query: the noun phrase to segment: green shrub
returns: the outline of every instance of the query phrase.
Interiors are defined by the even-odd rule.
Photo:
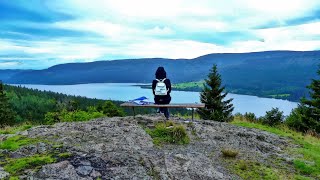
[[[312,117],[312,113],[310,109],[305,106],[299,105],[298,107],[293,110],[287,118],[285,122],[287,126],[298,131],[302,132],[313,131],[318,133],[319,135],[320,131],[320,121],[318,121]]]
[[[98,110],[103,112],[103,114],[107,115],[109,117],[113,117],[118,116],[123,117],[125,114],[123,110],[123,109],[120,108],[116,106],[113,102],[108,100],[109,101],[104,101],[106,102],[97,108]]]
[[[262,123],[265,124],[269,125],[270,126],[274,126],[279,124],[283,122],[284,118],[283,112],[281,111],[277,108],[272,108],[272,110],[266,112],[266,114],[262,119]]]
[[[62,110],[60,113],[56,112],[48,112],[45,116],[45,120],[46,124],[53,124],[57,122],[67,122],[82,121],[86,121],[97,118],[105,116],[102,112],[94,111],[96,112],[88,112],[80,110],[71,111],[69,112],[65,110]]]
[[[159,145],[163,143],[183,144],[188,144],[190,140],[187,134],[186,130],[183,125],[175,125],[174,123],[173,127],[167,127],[167,125],[163,123],[160,123],[155,126],[155,129],[151,130],[152,129],[147,129],[146,131],[153,139],[154,144]]]
[[[238,112],[234,114],[234,118],[241,119],[242,121],[243,115],[240,113]]]
[[[243,117],[248,121],[251,122],[256,122],[257,120],[257,118],[254,113],[248,112],[246,112]]]
[[[44,121],[45,119],[45,124],[54,124],[61,121],[60,116],[61,115],[57,112],[47,112],[45,115]]]

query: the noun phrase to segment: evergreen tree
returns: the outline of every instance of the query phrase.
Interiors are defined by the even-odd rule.
[[[232,103],[231,102],[233,99],[224,100],[228,93],[223,93],[225,87],[221,87],[221,77],[217,70],[217,66],[213,65],[212,69],[211,69],[207,79],[205,79],[204,87],[200,95],[201,97],[201,102],[205,104],[205,108],[198,109],[198,113],[202,119],[219,121],[222,122],[226,122],[231,120],[232,118],[232,112],[234,108]]]
[[[311,84],[307,87],[312,91],[310,91],[310,95],[311,99],[309,100],[305,98],[302,99],[301,102],[303,104],[310,108],[310,109],[313,113],[313,117],[318,120],[319,120],[320,116],[320,79],[318,80],[313,79]],[[320,65],[318,70],[317,72],[319,76],[320,74]]]
[[[14,124],[15,118],[15,114],[10,105],[7,98],[5,93],[4,90],[2,82],[0,80],[0,126],[10,125]]]
[[[294,128],[297,130],[305,132],[309,130],[319,133],[320,133],[320,79],[316,80],[317,79],[313,79],[311,84],[306,87],[310,89],[310,99],[305,98],[305,97],[301,99],[299,106],[294,110],[292,112],[286,121],[287,125]],[[320,74],[320,65],[317,72],[319,76]]]
[[[112,101],[108,100],[106,101],[100,106],[98,106],[97,110],[103,112],[103,114],[107,115],[109,117],[119,116],[121,117],[125,116],[125,115],[124,111],[113,103]]]

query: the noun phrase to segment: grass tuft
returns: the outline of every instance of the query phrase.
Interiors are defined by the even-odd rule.
[[[16,126],[7,126],[0,129],[0,134],[14,134],[20,131],[22,131],[32,128],[32,125],[28,124],[22,124],[24,125]]]
[[[23,171],[23,170],[31,168],[33,169],[39,166],[55,162],[55,159],[50,156],[52,155],[35,155],[33,156],[26,157],[15,159],[8,159],[6,164],[4,167],[5,171],[9,172],[12,175],[16,175]]]
[[[239,151],[233,149],[227,148],[223,149],[221,151],[224,157],[228,157],[232,158],[236,157],[239,153]]]
[[[164,143],[181,144],[187,144],[191,141],[190,140],[186,131],[185,127],[182,125],[177,125],[173,123],[165,123],[167,124],[162,123],[158,123],[155,127],[155,129],[146,129],[146,131],[153,139],[153,143],[157,145],[160,145]]]
[[[170,121],[166,121],[166,127],[174,126],[175,125],[173,121],[169,120]]]
[[[26,136],[17,135],[16,136],[10,137],[8,138],[4,141],[0,143],[0,149],[4,149],[11,150],[13,151],[18,149],[22,146],[31,144],[35,144],[35,143],[39,142],[39,140],[25,137]]]
[[[231,167],[234,172],[235,173],[241,177],[241,178],[251,180],[251,179],[255,179],[272,180],[281,179],[280,176],[279,172],[277,170],[270,167],[265,166],[262,164],[255,162],[243,160],[238,160],[232,163],[231,162]]]
[[[19,177],[15,176],[12,176],[8,179],[11,180],[19,180]]]
[[[61,158],[68,158],[72,156],[72,153],[67,152],[65,153],[60,153],[58,156]]]

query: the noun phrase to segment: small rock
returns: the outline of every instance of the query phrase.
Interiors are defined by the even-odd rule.
[[[94,178],[101,177],[101,173],[97,171],[93,170],[90,175],[90,176]]]
[[[38,153],[43,153],[47,151],[46,144],[45,144],[41,142],[40,144],[39,142],[37,149],[38,147]]]
[[[19,132],[18,134],[23,136],[27,136],[29,134],[28,131],[21,131],[23,132]]]
[[[174,157],[180,160],[188,161],[188,157],[185,156],[181,154],[178,154],[174,155]]]
[[[256,138],[261,141],[265,141],[266,137],[265,139],[265,136],[261,135],[257,135]]]
[[[46,165],[41,168],[37,174],[35,174],[34,179],[46,179],[49,177],[52,179],[62,179],[75,180],[79,180],[84,179],[79,176],[74,168],[70,163],[69,161],[63,161],[58,163]]]
[[[79,166],[76,170],[78,174],[85,176],[90,174],[92,172],[93,168],[94,167],[88,166]]]
[[[84,166],[91,166],[91,162],[89,161],[81,161],[80,164]]]

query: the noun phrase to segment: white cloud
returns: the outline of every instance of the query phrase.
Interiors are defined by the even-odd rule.
[[[320,37],[320,30],[319,32],[320,26],[320,22],[315,22],[317,23],[311,23],[294,26],[284,27],[265,29],[263,29],[254,31],[255,34],[259,36],[268,41],[276,41],[274,40],[281,41],[285,41],[292,40],[309,37],[311,38],[314,37]]]
[[[54,24],[56,27],[74,30],[78,30],[95,32],[95,33],[109,37],[119,38],[123,34],[129,31],[133,31],[128,28],[121,26],[123,25],[108,22],[99,20],[77,20],[75,21],[70,21],[58,22]]]
[[[0,62],[0,68],[14,68],[12,67],[18,68],[17,65],[18,67],[21,63],[13,61],[9,62]]]
[[[244,52],[257,51],[280,50],[290,50],[303,51],[316,50],[320,49],[320,31],[317,30],[320,29],[320,21],[315,23],[310,23],[301,25],[285,27],[255,30],[251,30],[253,34],[254,34],[262,40],[260,41],[242,41],[234,42],[228,47],[232,48],[231,52]]]
[[[196,42],[197,41],[177,40],[151,40],[145,42],[133,44],[127,48],[126,49],[126,53],[133,56],[138,57],[154,57],[175,58],[173,59],[182,58],[194,58],[202,55],[221,51],[223,48],[213,44]]]
[[[290,19],[309,15],[319,8],[320,1],[316,0],[270,0],[266,1],[258,0],[227,0],[223,1],[215,0],[201,0],[197,1],[187,0],[164,0],[160,1],[150,0],[121,0],[117,1],[107,0],[97,0],[93,2],[90,0],[69,0],[67,5],[63,4],[57,8],[66,12],[73,12],[83,19],[87,18],[91,19],[110,20],[125,24],[134,23],[157,23],[173,24],[178,27],[191,21],[192,25],[202,24],[208,26],[207,22],[212,23],[209,27],[213,26],[221,28],[221,26],[235,29],[242,28],[242,29],[262,25],[270,21],[276,21],[280,23]]]
[[[94,44],[84,44],[86,43],[81,44],[74,42],[75,43],[70,42],[66,42],[62,41],[35,41],[33,42],[21,41],[29,45],[27,46],[19,46],[13,43],[8,42],[4,41],[0,41],[0,44],[6,44],[6,46],[0,47],[0,54],[4,55],[7,51],[12,50],[16,52],[22,52],[28,55],[35,57],[34,59],[30,58],[27,59],[33,60],[46,59],[50,59],[54,58],[58,60],[65,60],[66,63],[70,60],[77,60],[90,61],[94,60],[103,56],[105,50],[104,48]]]
[[[163,36],[164,35],[170,35],[174,34],[174,32],[171,28],[167,27],[164,27],[162,28],[158,26],[155,27],[151,29],[148,29],[144,32],[147,34],[152,36],[153,35]]]
[[[25,59],[29,61],[43,59],[46,64],[48,59],[53,59],[57,63],[62,63],[80,61],[92,61],[105,59],[154,57],[173,58],[192,58],[210,53],[243,52],[275,50],[314,50],[320,48],[320,22],[314,22],[307,24],[289,26],[285,24],[290,20],[312,16],[314,12],[320,8],[320,0],[270,0],[266,1],[254,0],[201,0],[197,1],[187,0],[165,0],[161,1],[147,0],[120,0],[116,1],[106,0],[66,0],[61,3],[57,1],[46,1],[48,7],[55,11],[60,11],[70,14],[76,18],[57,22],[43,24],[43,29],[57,28],[95,33],[97,37],[90,34],[77,37],[64,37],[41,40],[33,37],[29,34],[21,34],[33,39],[29,41],[24,40],[12,41],[8,39],[0,39],[0,55],[12,54],[17,53],[28,55]],[[264,29],[256,29],[256,27],[267,26],[271,24],[284,27]],[[30,23],[27,28],[35,28],[40,24]],[[222,32],[226,32],[224,37],[216,37]],[[240,38],[228,37],[228,33]],[[224,42],[215,42],[216,38]],[[245,39],[245,34],[252,38]]]

